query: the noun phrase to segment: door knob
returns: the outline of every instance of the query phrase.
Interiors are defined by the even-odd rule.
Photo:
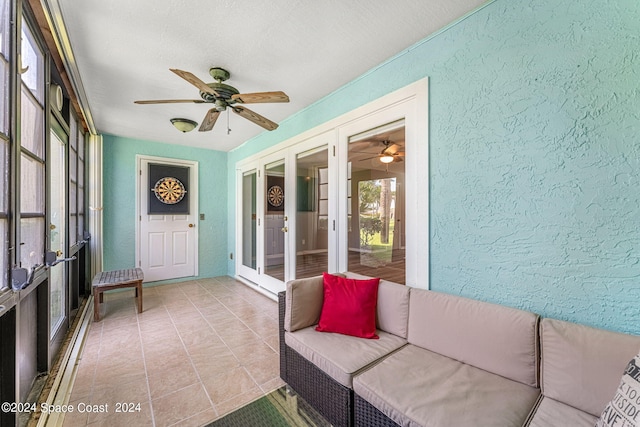
[[[188,228],[192,228],[195,227],[195,224],[190,223],[188,226],[190,227]]]
[[[287,232],[288,230],[288,228],[286,227],[284,227],[280,230],[283,232]]]

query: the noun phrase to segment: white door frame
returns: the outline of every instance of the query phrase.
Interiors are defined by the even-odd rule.
[[[141,217],[144,213],[141,210],[141,198],[140,189],[142,185],[141,181],[143,176],[142,171],[142,163],[146,161],[156,163],[177,166],[189,167],[189,195],[190,211],[196,225],[194,232],[194,277],[198,276],[199,266],[198,268],[199,254],[198,248],[199,226],[198,215],[199,211],[198,196],[199,191],[198,178],[198,162],[194,161],[179,159],[168,158],[138,154],[136,157],[136,200],[135,243],[135,267],[141,266]]]
[[[291,171],[295,171],[295,153],[303,151],[302,145],[318,136],[329,136],[326,140],[329,144],[329,191],[331,195],[329,202],[329,271],[344,271],[347,267],[347,229],[346,224],[348,137],[399,119],[405,119],[405,134],[407,155],[405,159],[406,189],[405,193],[406,251],[406,284],[414,287],[429,288],[429,159],[428,110],[428,79],[424,78],[307,131],[246,158],[236,163],[236,170],[246,170],[251,165],[258,170],[264,163],[262,159],[275,155],[288,158],[287,166],[293,164]],[[241,224],[236,223],[236,254],[242,247],[240,230]],[[289,214],[289,228],[295,230],[295,215]],[[289,238],[294,239],[290,246],[295,244],[295,233],[289,233]],[[236,276],[241,275],[236,260]],[[243,173],[238,173],[237,180],[241,179]],[[237,212],[241,212],[237,200]],[[241,183],[237,183],[237,188],[241,189]]]

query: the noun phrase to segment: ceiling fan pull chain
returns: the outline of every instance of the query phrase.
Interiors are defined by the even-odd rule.
[[[229,115],[230,117],[229,109],[227,109],[227,135],[229,135],[231,131],[229,124]]]

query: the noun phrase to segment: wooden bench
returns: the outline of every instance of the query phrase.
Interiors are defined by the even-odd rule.
[[[131,287],[135,287],[135,295],[137,302],[138,312],[142,313],[142,283],[144,279],[143,271],[139,268],[127,269],[102,272],[96,274],[92,282],[94,298],[94,321],[99,321],[100,313],[100,308],[99,304],[103,302],[103,293],[110,290]]]

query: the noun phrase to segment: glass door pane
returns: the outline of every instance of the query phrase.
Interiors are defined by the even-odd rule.
[[[287,219],[285,215],[285,165],[283,160],[265,166],[265,184],[264,188],[265,194],[264,239],[264,273],[280,281],[284,282],[285,278],[285,234],[288,230],[286,225]]]
[[[65,144],[56,133],[52,130],[50,142],[50,161],[49,186],[50,202],[49,225],[49,250],[56,252],[59,257],[66,257],[66,231],[65,162]],[[50,269],[50,302],[51,338],[66,319],[66,302],[65,275],[66,263],[62,262]]]
[[[348,270],[404,284],[406,280],[405,265],[405,209],[404,205],[405,177],[405,134],[404,121],[399,121],[349,138],[348,169]]]
[[[326,146],[298,154],[296,162],[296,265],[295,278],[301,278],[317,276],[328,270],[328,214],[329,192],[328,148]]]
[[[242,265],[256,271],[257,255],[256,251],[257,245],[257,230],[256,226],[257,212],[256,193],[257,175],[255,171],[251,171],[243,174],[242,181],[242,256]]]

